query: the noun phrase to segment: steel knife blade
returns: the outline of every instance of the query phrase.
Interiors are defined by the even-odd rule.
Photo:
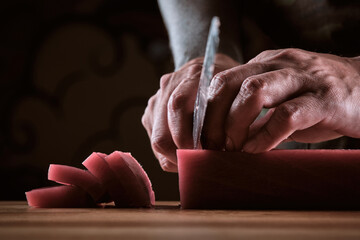
[[[220,26],[220,22],[219,18],[215,16],[212,19],[208,36],[206,47],[205,55],[201,74],[194,108],[193,123],[193,137],[194,149],[202,149],[201,140],[201,136],[205,115],[207,106],[208,98],[208,89],[210,85],[211,80],[213,76],[215,56],[217,51],[220,39],[219,40]]]

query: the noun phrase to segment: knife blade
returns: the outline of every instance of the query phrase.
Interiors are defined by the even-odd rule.
[[[212,77],[213,77],[215,56],[219,45],[220,22],[219,18],[215,16],[212,19],[208,36],[206,47],[205,55],[201,74],[194,108],[193,123],[193,137],[194,149],[201,149],[201,134],[202,130],[207,106],[208,96],[208,90]]]

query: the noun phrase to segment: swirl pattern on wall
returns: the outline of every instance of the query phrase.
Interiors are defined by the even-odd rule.
[[[148,172],[160,199],[178,199],[176,176],[163,173],[152,153],[147,135],[141,124],[141,117],[149,98],[157,89],[160,75],[172,67],[165,31],[155,2],[148,3],[141,7],[116,1],[54,1],[50,4],[46,1],[28,3],[19,0],[20,7],[14,4],[5,4],[8,11],[13,13],[6,16],[7,22],[20,28],[16,31],[10,28],[6,29],[7,37],[4,41],[14,49],[5,49],[3,62],[6,69],[0,71],[4,93],[1,97],[0,156],[2,191],[0,199],[24,199],[24,191],[37,187],[49,185],[46,179],[47,166],[51,163],[56,163],[80,166],[82,161],[93,151],[110,152],[116,149],[132,152]],[[20,14],[26,11],[25,18]]]

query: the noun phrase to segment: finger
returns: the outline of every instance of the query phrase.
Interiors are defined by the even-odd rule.
[[[223,148],[225,139],[225,125],[226,117],[233,102],[240,88],[242,83],[247,77],[268,71],[273,66],[255,63],[257,64],[246,64],[227,70],[216,75],[212,81],[209,90],[208,103],[204,125],[203,137],[205,148],[215,149],[219,149]]]
[[[325,118],[322,109],[319,99],[309,94],[288,101],[282,104],[277,107],[267,123],[252,137],[245,143],[243,150],[250,153],[257,153],[267,151],[275,147],[290,136],[296,131],[306,129],[315,125]]]
[[[303,130],[299,130],[294,132],[289,138],[294,141],[298,142],[311,143],[316,143],[333,139],[343,136],[343,135],[333,130],[326,128],[318,126],[319,124],[316,125],[311,127]]]
[[[176,148],[176,146],[173,141],[169,130],[167,122],[167,118],[163,119],[162,120],[159,116],[155,121],[154,125],[151,138],[151,146],[156,157],[161,156],[161,159],[158,158],[159,161],[161,161],[160,163],[164,170],[167,171],[167,169],[164,169],[163,164],[164,166],[165,161],[170,162],[175,165],[177,165]]]
[[[163,104],[168,102],[168,95],[163,95],[157,104],[156,110],[157,109],[152,130],[151,139],[151,146],[156,157],[160,154],[169,161],[176,165],[177,164],[176,151],[176,146],[173,141],[169,128],[167,118],[167,104]]]
[[[156,107],[154,108],[156,112],[153,113],[154,117],[151,137],[151,144],[153,151],[155,155],[159,160],[162,167],[165,171],[172,171],[172,167],[168,167],[166,166],[176,165],[177,165],[176,149],[177,148],[174,142],[169,128],[168,121],[168,104],[170,96],[173,91],[177,86],[182,79],[182,76],[193,76],[200,72],[201,68],[201,64],[194,61],[190,61],[187,65],[183,67],[181,71],[170,74],[164,75],[160,80],[160,96],[158,101],[157,99]],[[182,71],[186,70],[186,72]]]
[[[259,115],[263,108],[272,108],[305,91],[310,87],[304,76],[300,76],[294,69],[286,68],[279,70],[273,71],[249,77],[244,81],[238,94],[232,104],[225,124],[227,137],[226,148],[228,150],[241,150],[243,143],[247,137],[250,125],[252,124]]]
[[[168,158],[161,154],[156,152],[154,152],[155,155],[158,160],[160,165],[162,169],[163,170],[167,172],[178,172],[177,164],[175,164],[168,159]]]
[[[175,89],[170,97],[168,104],[168,122],[170,131],[174,142],[178,148],[193,148],[193,139],[192,135],[193,123],[193,114],[194,106],[196,95],[196,90],[198,86],[198,80],[201,74],[197,74],[191,78],[188,78],[182,81]]]
[[[152,133],[153,120],[154,116],[154,108],[156,103],[156,99],[158,99],[160,95],[160,91],[159,91],[149,99],[148,102],[147,106],[141,119],[142,124],[146,130],[149,137],[151,137]]]
[[[272,108],[268,110],[264,116],[256,120],[250,125],[249,130],[248,137],[250,138],[256,134],[265,124],[270,118],[275,110],[275,108]]]

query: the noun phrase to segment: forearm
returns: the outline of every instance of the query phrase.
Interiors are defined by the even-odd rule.
[[[209,0],[158,0],[160,9],[169,34],[170,42],[175,64],[175,68],[177,69],[190,60],[197,57],[203,56],[205,52],[206,42],[210,23],[213,16],[219,16],[221,20],[221,31],[219,51],[241,62],[241,56],[238,45],[239,42],[236,11],[231,6],[231,1]]]

